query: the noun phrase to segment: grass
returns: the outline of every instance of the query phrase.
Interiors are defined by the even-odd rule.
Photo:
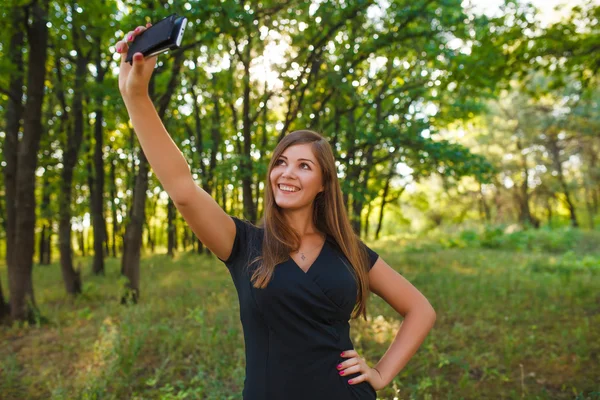
[[[17,325],[0,328],[0,399],[241,399],[245,370],[243,338],[235,289],[226,267],[214,258],[181,253],[175,260],[161,255],[142,259],[141,300],[137,306],[121,306],[119,301],[123,286],[117,259],[107,259],[107,276],[94,278],[87,267],[84,273],[84,294],[75,300],[66,296],[57,264],[33,269],[36,299],[49,324]],[[377,393],[380,399],[600,399],[600,276],[596,268],[600,255],[570,251],[565,253],[477,247],[416,249],[412,245],[399,252],[397,243],[383,241],[371,247],[423,292],[438,312],[436,325],[418,352],[391,384]],[[397,313],[379,297],[372,295],[368,307],[368,321],[352,320],[351,336],[356,350],[374,366],[392,341],[401,322]],[[572,263],[577,264],[572,273],[563,273]],[[0,267],[3,283],[7,282],[5,268]]]

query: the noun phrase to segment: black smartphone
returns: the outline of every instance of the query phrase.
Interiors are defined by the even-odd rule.
[[[175,49],[180,47],[187,22],[187,18],[178,16],[175,13],[152,25],[152,26],[134,38],[134,42],[130,43],[128,53],[125,61],[132,64],[134,53],[141,52],[146,57],[157,55],[170,50]]]

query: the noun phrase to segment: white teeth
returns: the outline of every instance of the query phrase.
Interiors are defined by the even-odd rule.
[[[283,185],[280,184],[279,187],[282,190],[292,192],[298,191],[300,190],[296,188],[291,186]]]

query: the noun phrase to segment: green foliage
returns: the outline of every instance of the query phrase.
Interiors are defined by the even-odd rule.
[[[504,234],[504,230],[500,227],[496,226],[497,227],[486,227],[482,235],[481,242],[481,246],[485,248],[499,248],[502,246]]]
[[[422,235],[417,239],[410,240],[403,248],[403,252],[417,253],[450,249],[490,249],[540,254],[570,254],[574,252],[578,254],[589,252],[598,252],[597,244],[600,240],[600,232],[588,232],[568,227],[557,229],[536,229],[518,230],[511,232],[504,226],[495,226],[489,225],[481,229],[464,229],[454,233],[446,233],[439,231],[430,231]]]
[[[529,263],[528,266],[532,272],[541,273],[548,273],[561,275],[570,280],[571,274],[587,274],[596,275],[600,274],[600,257],[596,257],[589,255],[582,258],[577,255],[574,251],[570,251],[558,257],[550,257],[544,260],[535,260]]]
[[[536,58],[538,65],[554,76],[555,88],[564,85],[567,77],[572,74],[578,77],[584,85],[590,87],[597,86],[598,71],[600,66],[600,57],[597,50],[597,44],[600,40],[600,30],[598,22],[600,15],[600,6],[596,1],[588,0],[579,5],[571,6],[563,19],[552,24],[537,38],[530,45],[530,58]],[[561,68],[556,67],[560,61]]]
[[[522,230],[507,234],[506,235],[501,227],[493,227],[485,229],[481,243],[482,247],[508,250],[559,253],[565,252],[573,247],[580,235],[580,231],[568,228],[564,229],[556,230],[543,229],[539,230]]]

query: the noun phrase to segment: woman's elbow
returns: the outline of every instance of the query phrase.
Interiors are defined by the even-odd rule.
[[[419,304],[419,305],[417,313],[425,320],[427,320],[427,321],[431,327],[433,326],[436,320],[437,316],[436,312],[432,305],[426,300]]]
[[[427,301],[426,312],[431,322],[431,326],[433,327],[437,318],[437,314],[435,310],[432,305],[428,302]]]

